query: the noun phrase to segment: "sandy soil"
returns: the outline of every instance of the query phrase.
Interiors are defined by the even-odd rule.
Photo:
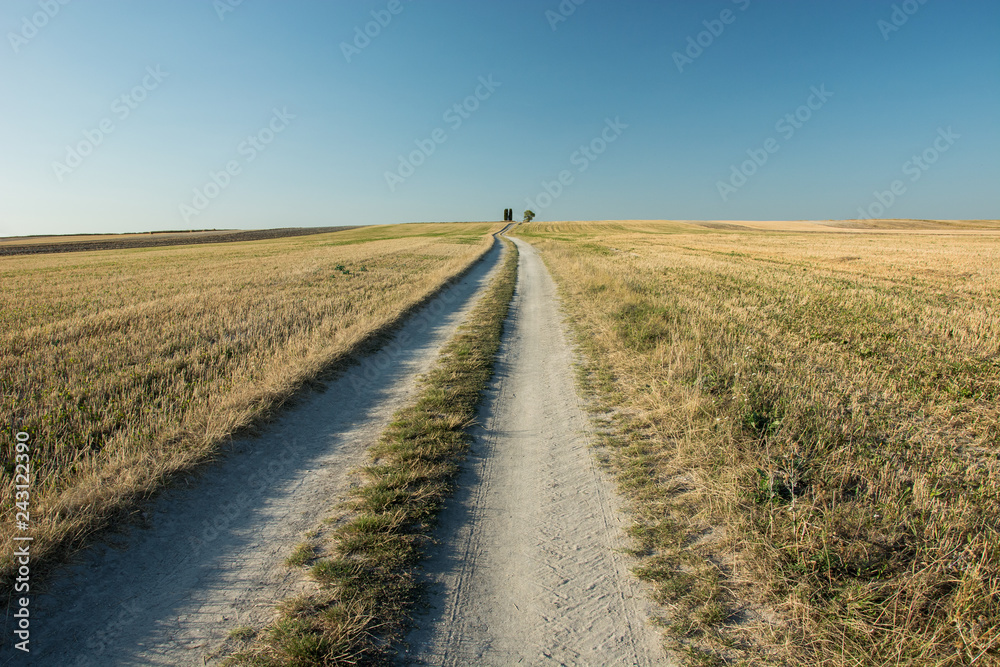
[[[429,609],[408,638],[409,650],[399,658],[402,664],[455,665],[668,665],[656,631],[648,621],[650,609],[642,588],[629,572],[630,561],[622,553],[625,518],[620,514],[613,489],[588,449],[589,423],[576,394],[572,369],[573,355],[566,338],[554,284],[533,247],[516,240],[520,252],[519,281],[491,389],[480,415],[481,426],[459,483],[459,492],[443,513],[436,537],[440,545],[426,568],[432,592]]]
[[[326,386],[325,391],[306,396],[258,437],[238,441],[224,458],[182,488],[174,487],[162,493],[149,509],[146,529],[129,529],[83,552],[77,561],[52,575],[49,593],[32,597],[31,655],[14,651],[6,640],[0,652],[0,664],[55,665],[212,665],[231,630],[239,626],[262,627],[274,618],[274,603],[314,586],[300,571],[288,568],[283,561],[355,481],[351,470],[365,461],[366,450],[375,442],[395,411],[413,400],[416,376],[427,371],[492,274],[501,253],[499,242],[462,280],[447,289],[399,330],[391,342]]]

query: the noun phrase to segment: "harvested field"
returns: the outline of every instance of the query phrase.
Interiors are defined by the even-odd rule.
[[[14,432],[27,431],[32,435],[32,562],[34,567],[84,541],[95,530],[121,518],[172,475],[207,459],[230,434],[258,423],[303,384],[362,347],[472,263],[491,246],[495,223],[385,226],[251,243],[10,257],[0,259],[0,272],[5,288],[0,298],[0,423],[4,426],[2,511],[11,513],[14,500]],[[9,583],[13,557],[7,552],[0,568]],[[8,543],[15,525],[5,522],[0,536]]]
[[[358,470],[397,410],[409,404],[419,392],[418,376],[432,367],[437,354],[473,306],[499,262],[499,242],[481,260],[419,308],[375,350],[359,355],[359,363],[299,394],[296,401],[256,433],[233,439],[218,462],[202,467],[145,504],[142,525],[111,533],[74,556],[71,563],[50,573],[45,594],[33,598],[33,657],[40,665],[227,665],[228,656],[274,622],[276,603],[318,590],[307,569],[288,565],[308,560],[334,529],[326,520],[348,499],[359,480]],[[0,648],[0,664],[7,656]]]
[[[874,230],[840,228],[824,234],[769,230],[763,222],[745,231],[666,222],[521,224],[513,233],[537,246],[558,283],[589,361],[582,376],[598,406],[606,410],[607,456],[638,518],[632,530],[642,562],[638,574],[655,585],[674,648],[705,665],[739,658],[756,665],[782,661],[808,665],[995,664],[1000,660],[1000,507],[1000,248],[996,221],[960,225],[892,222]]]

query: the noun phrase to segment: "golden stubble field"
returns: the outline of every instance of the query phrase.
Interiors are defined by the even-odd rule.
[[[1000,224],[987,222],[946,224],[893,222],[834,229],[811,223],[734,223],[714,225],[640,221],[625,223],[539,223],[519,226],[512,232],[539,247],[562,292],[585,354],[581,376],[604,415],[608,458],[637,516],[633,529],[642,577],[653,583],[674,646],[701,664],[722,664],[722,659],[819,665],[986,665],[1000,662],[1000,305]]]
[[[44,561],[81,542],[95,530],[123,519],[139,501],[171,476],[209,458],[229,435],[258,423],[304,384],[349,354],[471,264],[489,248],[498,224],[431,224],[371,227],[311,236],[242,243],[123,250],[0,258],[0,423],[3,429],[2,515],[14,516],[15,433],[30,432],[32,562]],[[16,532],[13,520],[0,523],[0,540],[7,544]],[[12,564],[8,550],[0,569],[8,583]]]

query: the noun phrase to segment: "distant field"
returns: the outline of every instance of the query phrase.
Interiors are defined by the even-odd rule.
[[[842,223],[636,222],[521,224],[512,233],[535,244],[555,276],[586,352],[585,381],[610,416],[607,453],[639,517],[634,532],[642,559],[640,574],[655,585],[657,597],[671,613],[670,636],[706,666],[726,657],[766,662],[762,655],[808,665],[987,665],[1000,661],[1000,240],[997,222],[878,221],[841,228]]]
[[[89,251],[213,243],[224,243],[273,239],[296,236],[302,236],[355,229],[357,226],[318,228],[289,228],[258,230],[219,230],[175,231],[126,234],[0,237],[0,256],[9,255],[38,254]]]
[[[120,518],[168,476],[206,459],[233,430],[256,423],[304,383],[346,355],[480,257],[502,225],[464,223],[365,227],[332,233],[240,243],[0,257],[0,420],[3,430],[0,511],[13,518],[15,457],[14,432],[31,432],[33,564],[80,540],[95,529]],[[0,539],[9,544],[15,526],[11,520],[0,524]],[[8,551],[0,571],[7,581],[12,567]]]
[[[1000,220],[952,221],[914,220],[842,220],[820,221],[662,221],[652,220],[616,220],[580,223],[566,222],[556,223],[559,229],[568,229],[567,225],[598,225],[606,229],[641,231],[655,234],[696,232],[702,229],[751,232],[758,231],[781,232],[836,233],[876,232],[887,233],[960,234],[1000,234]],[[547,223],[535,223],[536,228]]]

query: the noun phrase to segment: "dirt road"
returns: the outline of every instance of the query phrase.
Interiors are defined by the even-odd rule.
[[[409,651],[401,660],[406,664],[449,665],[668,665],[655,629],[648,623],[648,605],[621,552],[623,527],[612,488],[588,449],[588,422],[575,391],[571,350],[567,343],[554,284],[537,253],[529,244],[516,240],[520,253],[519,280],[493,383],[480,417],[480,428],[456,496],[445,511],[437,538],[441,546],[428,565],[433,594],[430,611],[409,638]]]
[[[384,348],[284,414],[260,436],[239,441],[220,463],[206,470],[186,488],[170,488],[152,504],[147,529],[133,529],[84,551],[76,562],[53,575],[49,594],[31,598],[31,655],[13,650],[5,638],[0,664],[61,666],[108,665],[211,665],[232,629],[239,626],[262,627],[273,618],[275,603],[313,585],[300,571],[291,570],[283,564],[305,532],[315,527],[351,484],[351,470],[365,461],[366,451],[376,440],[396,410],[413,401],[416,377],[429,369],[443,343],[450,338],[499,263],[501,243],[495,241],[494,248],[461,281],[448,288],[404,325]]]

